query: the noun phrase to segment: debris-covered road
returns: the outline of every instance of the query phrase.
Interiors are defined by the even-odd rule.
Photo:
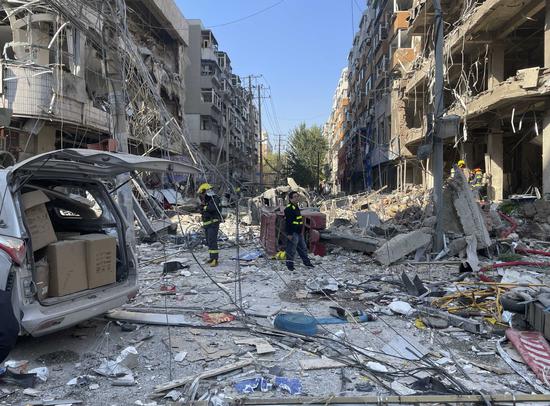
[[[53,335],[36,338],[22,337],[9,359],[10,372],[24,372],[46,367],[33,389],[3,384],[1,404],[160,404],[201,400],[218,405],[236,401],[272,398],[275,404],[318,398],[369,400],[368,396],[423,396],[422,401],[450,401],[460,395],[516,396],[546,391],[543,368],[537,380],[531,365],[518,351],[513,335],[507,332],[508,342],[502,339],[511,322],[515,331],[532,330],[524,316],[503,310],[502,297],[514,293],[523,299],[547,291],[548,276],[541,267],[503,268],[487,266],[488,257],[479,256],[481,273],[468,270],[467,243],[455,252],[447,251],[440,261],[430,262],[423,244],[387,266],[377,252],[372,256],[329,244],[327,256],[313,256],[314,269],[298,266],[295,272],[289,272],[283,262],[265,255],[259,241],[259,226],[252,226],[247,215],[240,225],[240,267],[236,260],[235,216],[230,214],[221,228],[221,266],[214,268],[206,267],[207,251],[191,237],[197,221],[194,215],[173,218],[185,235],[164,237],[164,241],[139,245],[139,294],[130,303],[106,315]],[[354,219],[330,221],[332,232],[387,237],[390,242],[419,228],[429,234],[425,213],[404,206],[377,225],[362,226]],[[291,314],[303,324],[292,326],[288,318],[282,328],[280,316]],[[395,254],[397,248],[385,248],[387,255]],[[507,247],[505,239],[498,246]]]

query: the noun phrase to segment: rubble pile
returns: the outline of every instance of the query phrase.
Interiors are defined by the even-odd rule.
[[[320,210],[327,215],[327,224],[337,227],[342,225],[363,228],[362,224],[358,219],[357,213],[366,212],[374,212],[379,220],[402,229],[413,229],[419,225],[423,219],[432,211],[431,204],[431,193],[423,187],[410,185],[403,190],[384,194],[383,190],[371,193],[365,193],[324,201],[320,206]],[[380,225],[377,220],[372,225]]]
[[[538,209],[529,219],[522,204],[501,217],[495,207],[482,211],[459,178],[446,184],[445,249],[440,253],[432,252],[431,243],[435,223],[428,191],[413,188],[407,192],[356,197],[351,204],[338,207],[339,213],[353,213],[349,220],[332,221],[332,234],[323,256],[311,254],[314,270],[298,264],[295,272],[289,272],[282,261],[267,256],[258,242],[259,229],[242,210],[239,225],[233,208],[220,226],[220,267],[210,268],[204,264],[208,256],[199,215],[176,215],[170,220],[178,225],[178,234],[150,244],[139,244],[138,294],[129,304],[59,335],[21,342],[7,365],[12,373],[40,372],[27,389],[11,378],[0,396],[7,404],[28,403],[32,397],[39,402],[102,404],[129,404],[144,405],[189,404],[199,399],[221,406],[256,401],[266,404],[311,403],[314,398],[325,403],[351,397],[360,404],[377,404],[382,396],[397,402],[458,404],[465,394],[471,402],[550,402],[549,387],[540,359],[550,355],[550,324],[546,322],[550,302],[549,243],[526,238],[520,230],[526,221],[537,221]],[[344,238],[333,230],[346,230],[352,237]],[[51,347],[70,349],[62,356]]]
[[[518,234],[523,237],[541,240],[546,240],[550,239],[550,202],[542,200],[537,200],[533,202],[525,202],[516,207],[512,212],[512,216],[519,218],[521,223],[517,230]]]

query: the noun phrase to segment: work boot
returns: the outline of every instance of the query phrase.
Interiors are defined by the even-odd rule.
[[[308,268],[314,268],[315,266],[310,262],[306,263],[304,263],[304,267],[305,266]]]
[[[217,267],[219,265],[219,261],[216,259],[212,259],[209,263],[211,267]]]

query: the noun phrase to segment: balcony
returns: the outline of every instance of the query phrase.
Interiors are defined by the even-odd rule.
[[[201,91],[201,101],[206,104],[210,104],[212,108],[216,109],[221,112],[222,102],[220,97],[214,90],[210,89],[211,90]]]
[[[390,37],[392,38],[396,35],[399,30],[404,30],[408,29],[409,25],[409,21],[410,13],[409,11],[396,11],[393,15],[393,20],[391,28],[391,32]]]
[[[399,48],[394,50],[391,60],[391,70],[399,69],[403,66],[406,70],[414,60],[416,56],[415,50],[412,48]]]
[[[195,141],[201,144],[208,144],[214,146],[218,145],[219,139],[219,135],[213,130],[200,130],[199,133],[199,139]]]
[[[109,132],[109,113],[93,106],[92,101],[88,99],[83,79],[63,71],[63,78],[59,70],[51,70],[33,66],[12,65],[5,62],[2,66],[4,70],[4,90],[2,96],[3,106],[12,110],[14,117],[33,117],[62,122],[66,124],[72,124],[98,131]]]
[[[212,47],[207,47],[205,48],[201,48],[201,59],[204,60],[215,62],[217,65],[218,63],[218,58],[216,54],[216,49]]]

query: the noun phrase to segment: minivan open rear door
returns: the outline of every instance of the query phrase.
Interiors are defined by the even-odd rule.
[[[62,174],[73,173],[85,174],[94,178],[112,178],[124,173],[134,171],[146,171],[157,172],[172,171],[178,173],[195,174],[200,171],[193,165],[177,161],[172,161],[160,158],[134,155],[123,153],[116,153],[86,149],[63,149],[45,153],[29,158],[6,169],[8,173],[8,181],[12,181],[14,177],[22,174],[29,175],[36,171],[46,171],[50,173],[58,173]]]

